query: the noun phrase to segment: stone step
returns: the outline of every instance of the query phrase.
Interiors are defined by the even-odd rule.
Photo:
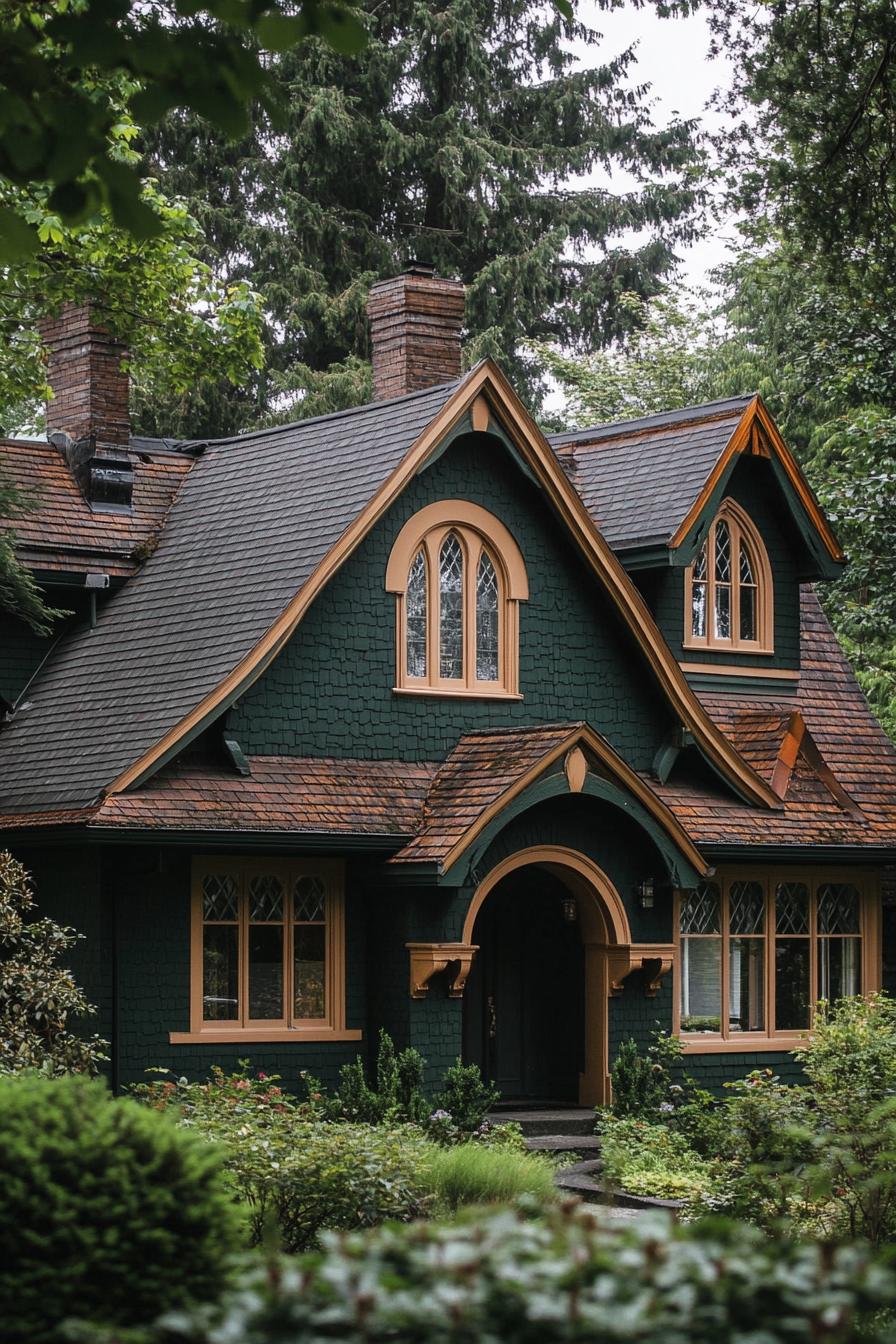
[[[526,1137],[526,1146],[529,1151],[553,1153],[576,1153],[581,1159],[598,1157],[600,1150],[599,1140],[593,1135],[573,1134],[546,1134]]]
[[[487,1119],[494,1124],[513,1122],[519,1124],[525,1137],[549,1135],[570,1135],[593,1136],[596,1115],[591,1108],[576,1107],[572,1108],[538,1108],[514,1110],[510,1109],[492,1112]]]

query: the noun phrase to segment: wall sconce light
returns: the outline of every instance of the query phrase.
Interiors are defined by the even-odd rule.
[[[646,909],[652,909],[654,905],[654,881],[652,877],[645,879],[638,883],[635,889],[641,908]]]
[[[571,896],[567,896],[562,899],[562,908],[563,918],[566,922],[573,923],[577,921],[577,902],[575,898]]]

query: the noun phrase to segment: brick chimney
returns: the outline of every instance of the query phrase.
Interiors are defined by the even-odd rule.
[[[102,508],[130,508],[133,484],[133,463],[126,450],[130,439],[129,404],[129,376],[121,367],[128,352],[97,319],[91,305],[66,304],[58,315],[40,322],[40,332],[48,353],[48,382],[53,394],[46,407],[48,439],[63,453],[88,502]]]
[[[370,290],[367,307],[371,330],[374,400],[381,400],[449,382],[462,376],[461,329],[464,313],[465,288],[462,282],[436,277],[433,267],[413,261],[404,273],[392,279],[377,282]]]

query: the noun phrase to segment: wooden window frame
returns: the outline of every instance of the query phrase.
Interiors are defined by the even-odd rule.
[[[770,655],[774,653],[774,594],[773,577],[767,551],[759,533],[746,511],[731,498],[724,500],[709,529],[704,543],[707,557],[706,602],[706,633],[703,637],[694,635],[692,626],[693,612],[692,604],[696,558],[685,570],[684,599],[684,630],[683,647],[687,649],[716,650]],[[728,524],[731,542],[731,637],[726,639],[715,636],[715,539],[717,524],[722,521]],[[739,560],[741,543],[745,546],[753,565],[756,593],[755,640],[740,639],[740,586]]]
[[[192,867],[191,898],[190,995],[190,1031],[169,1033],[171,1044],[278,1042],[288,1041],[361,1040],[362,1031],[346,1029],[344,862],[336,859],[244,858],[225,856],[195,856]],[[288,1012],[281,1019],[212,1021],[203,1017],[203,933],[205,922],[203,902],[203,878],[212,874],[233,876],[238,884],[238,915],[239,1003],[248,1009],[248,883],[253,876],[277,876],[283,884],[288,903],[281,922],[284,928],[284,1005],[287,1009],[293,1002],[293,930],[295,923],[292,906],[294,882],[301,876],[320,876],[325,886],[325,1017],[318,1019],[293,1019]]]
[[[398,693],[459,697],[522,699],[519,689],[519,602],[528,599],[528,582],[522,555],[515,540],[504,524],[486,510],[465,500],[448,500],[426,507],[409,520],[396,538],[387,567],[385,587],[396,596],[396,672],[393,690]],[[443,543],[451,533],[458,537],[463,557],[463,676],[449,679],[440,675],[440,554]],[[498,676],[496,681],[484,681],[477,678],[476,635],[476,585],[480,556],[486,551],[496,572],[498,595]],[[421,549],[424,555],[426,578],[426,676],[412,677],[407,668],[407,592],[410,567]]]
[[[673,1032],[680,1040],[685,1054],[783,1052],[803,1044],[813,1028],[818,982],[818,943],[821,936],[858,936],[861,942],[861,994],[869,994],[881,987],[880,904],[879,874],[863,869],[813,867],[787,868],[767,867],[721,868],[708,880],[719,886],[721,899],[721,935],[683,935],[687,937],[718,937],[721,945],[720,1008],[720,1031],[691,1033],[681,1031],[682,934],[680,928],[681,892],[675,892],[674,909],[675,968],[673,979]],[[729,934],[729,890],[732,882],[758,882],[764,887],[765,919],[763,938],[765,950],[764,1019],[767,1027],[761,1032],[731,1032],[728,1019],[730,938],[750,936]],[[775,1030],[775,944],[776,940],[774,898],[776,883],[806,883],[810,894],[810,964],[809,1028],[803,1030]],[[817,927],[818,890],[821,886],[841,883],[854,885],[860,894],[860,931],[858,935],[819,935]]]

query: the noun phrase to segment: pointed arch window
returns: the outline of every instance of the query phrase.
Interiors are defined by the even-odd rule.
[[[508,529],[491,513],[466,501],[441,501],[422,510],[409,521],[397,536],[387,567],[386,588],[397,596],[397,690],[440,694],[518,696],[519,628],[518,605],[529,596],[522,554]]]
[[[773,581],[767,554],[760,535],[743,509],[732,500],[726,500],[712,523],[703,546],[692,564],[686,571],[684,644],[688,647],[713,648],[758,653],[773,653]]]

